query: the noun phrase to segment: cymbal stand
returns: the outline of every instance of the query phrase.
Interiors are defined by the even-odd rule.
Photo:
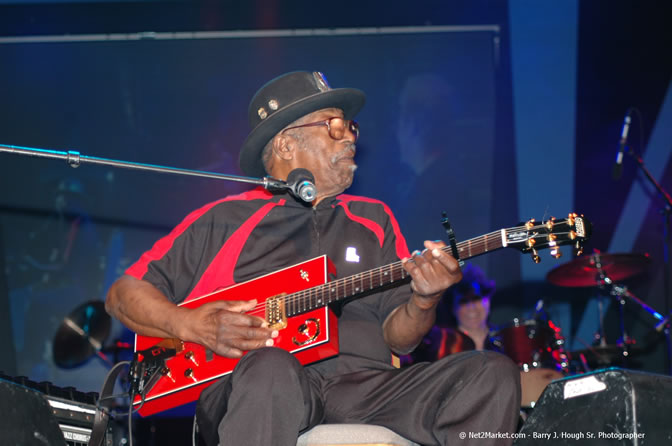
[[[670,253],[670,246],[672,246],[672,237],[670,231],[670,215],[672,212],[672,198],[668,192],[659,184],[645,165],[642,158],[629,146],[627,153],[635,162],[644,175],[653,186],[664,201],[665,205],[661,211],[663,218],[663,247],[664,269],[663,273],[664,285],[665,314],[669,316],[672,312],[672,287]],[[672,336],[669,323],[663,323],[662,328],[656,327],[656,331],[664,330],[667,344],[667,364],[668,374],[672,375]]]
[[[603,292],[598,297],[598,302],[599,332],[595,334],[594,338],[599,338],[599,347],[607,347],[604,323],[604,305]],[[606,284],[610,284],[611,280],[606,275],[602,267],[600,253],[600,252],[596,250],[592,256],[596,268],[598,272],[595,278],[599,289],[603,290]]]

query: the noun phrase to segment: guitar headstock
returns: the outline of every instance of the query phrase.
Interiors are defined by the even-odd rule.
[[[589,239],[592,229],[591,223],[582,215],[571,213],[567,218],[559,220],[552,217],[544,222],[537,222],[531,219],[517,227],[505,229],[506,246],[518,249],[524,253],[531,253],[533,261],[538,264],[541,260],[538,251],[544,249],[550,249],[550,255],[558,259],[562,254],[558,246],[573,244],[575,255],[581,254],[583,249],[583,243]]]

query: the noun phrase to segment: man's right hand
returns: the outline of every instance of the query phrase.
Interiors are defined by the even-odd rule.
[[[193,309],[184,309],[184,323],[180,335],[181,339],[198,343],[210,349],[218,355],[231,358],[238,358],[242,356],[244,351],[257,349],[273,345],[273,338],[278,337],[278,331],[270,329],[263,318],[244,313],[254,309],[258,305],[256,300],[248,301],[216,301],[207,303]]]

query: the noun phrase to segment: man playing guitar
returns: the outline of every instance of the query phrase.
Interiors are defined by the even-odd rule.
[[[517,420],[520,395],[518,366],[501,354],[481,351],[448,356],[434,363],[421,363],[400,369],[390,365],[391,353],[406,354],[413,350],[434,323],[436,306],[444,290],[460,280],[461,272],[457,261],[445,251],[443,242],[425,241],[425,251],[410,254],[391,210],[381,201],[342,194],[352,183],[356,166],[354,158],[359,129],[353,118],[364,104],[364,93],[354,89],[332,89],[320,72],[292,72],[274,79],[260,89],[250,103],[249,118],[252,129],[240,152],[240,167],[247,176],[271,176],[284,181],[295,168],[306,168],[314,175],[317,195],[312,203],[305,203],[286,193],[273,193],[257,189],[211,203],[193,212],[167,236],[157,242],[110,288],[105,308],[137,334],[199,344],[217,357],[236,359],[235,368],[201,392],[197,410],[199,427],[208,445],[295,445],[298,434],[322,422],[380,424],[421,445],[467,444],[511,444],[509,439],[462,439],[460,432],[514,432]],[[401,285],[378,288],[331,306],[338,319],[338,354],[305,366],[284,348],[276,348],[284,333],[257,310],[266,296],[251,295],[231,300],[214,300],[192,307],[183,304],[209,293],[263,276],[323,254],[332,261],[338,277],[345,277],[398,261],[412,281]],[[296,280],[311,281],[311,275],[302,270]],[[358,286],[352,285],[354,294],[362,294]]]

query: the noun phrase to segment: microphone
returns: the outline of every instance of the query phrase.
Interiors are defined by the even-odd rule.
[[[631,115],[632,109],[628,109],[623,123],[621,135],[619,143],[619,150],[617,154],[615,163],[612,170],[612,180],[618,180],[621,178],[623,165],[622,166],[624,152],[628,137],[629,130],[631,122]]]
[[[317,191],[314,183],[315,181],[313,174],[306,169],[298,168],[290,172],[287,179],[287,186],[291,193],[305,202],[311,203],[315,199]]]

